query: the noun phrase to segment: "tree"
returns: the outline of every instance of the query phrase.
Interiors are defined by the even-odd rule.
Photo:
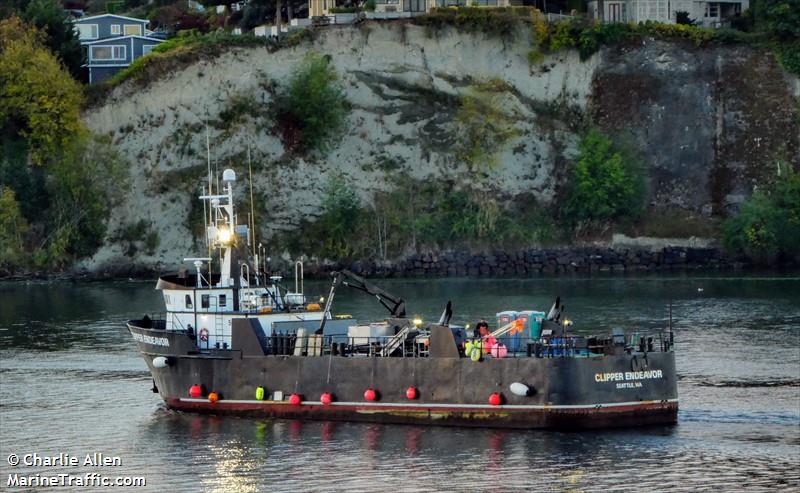
[[[8,187],[2,186],[0,189],[0,266],[18,266],[24,257],[23,239],[27,233],[28,225],[21,213],[14,191]]]
[[[747,256],[756,261],[769,263],[780,257],[788,257],[800,255],[800,174],[789,165],[779,166],[783,172],[776,183],[755,192],[742,206],[738,214],[725,222],[723,240],[724,244],[729,251]]]
[[[514,138],[518,135],[514,119],[503,110],[503,94],[509,87],[507,83],[499,78],[486,81],[472,85],[460,99],[454,122],[457,139],[455,149],[457,158],[466,163],[471,171],[485,170],[494,167],[497,161],[497,154]]]
[[[34,28],[25,24],[16,17],[0,21],[0,120],[3,126],[2,131],[10,135],[18,135],[27,139],[32,161],[37,164],[43,164],[60,153],[83,128],[79,116],[82,94],[81,87],[66,71],[61,63],[44,47],[42,34]]]
[[[772,36],[785,41],[800,38],[800,0],[755,0],[750,7],[757,29],[766,32]]]
[[[573,170],[571,187],[566,206],[567,219],[573,223],[588,221],[602,221],[626,218],[634,218],[640,214],[644,192],[644,180],[633,159],[613,147],[612,141],[593,128],[581,141],[579,159]]]
[[[28,4],[23,17],[25,21],[33,25],[46,35],[45,44],[60,59],[75,78],[81,78],[81,65],[83,56],[80,42],[74,31],[72,22],[68,20],[63,8],[57,0],[33,0]]]
[[[295,150],[299,147],[305,150],[325,150],[343,127],[349,106],[335,70],[330,62],[330,57],[310,52],[294,72],[287,87],[278,97],[277,103],[279,120],[283,128],[284,145],[290,150]]]

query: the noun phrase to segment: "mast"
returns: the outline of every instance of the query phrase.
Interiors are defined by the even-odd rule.
[[[207,158],[208,190],[207,194],[203,191],[203,195],[213,195],[212,182],[211,161],[210,152],[210,138],[209,134],[208,123],[205,123],[206,136]],[[212,250],[212,243],[209,238],[208,233],[206,236],[206,240],[208,263],[209,286],[210,288],[211,271],[212,273],[211,263],[213,258],[211,254]],[[206,232],[213,222],[213,208],[208,207],[208,215],[206,215],[206,203],[204,200],[204,215]]]
[[[250,192],[250,205],[249,228],[252,256],[255,267],[255,277],[256,285],[260,285],[260,278],[258,270],[259,260],[259,256],[256,247],[256,231],[255,224],[254,201],[251,154],[250,149],[250,142],[248,141],[247,155],[248,159],[249,184]]]
[[[231,273],[233,250],[236,246],[236,218],[234,210],[233,193],[233,184],[236,180],[235,172],[230,168],[223,171],[223,181],[225,188],[222,193],[202,195],[200,199],[210,201],[213,218],[206,229],[207,239],[211,247],[219,249],[220,259],[220,279],[216,287],[229,287],[233,286]]]

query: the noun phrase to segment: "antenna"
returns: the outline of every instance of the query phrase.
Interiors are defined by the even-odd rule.
[[[255,225],[254,202],[253,186],[252,171],[251,154],[250,149],[250,142],[248,141],[247,153],[248,161],[249,180],[250,194],[250,227],[252,243],[252,248],[253,256],[256,257],[256,236]]]
[[[669,331],[672,332],[672,301],[670,298],[669,307]]]
[[[216,182],[216,186],[217,194],[219,194],[220,189],[219,182],[219,178],[218,161],[214,161],[214,175]]]
[[[208,194],[211,195],[213,194],[212,185],[211,161],[210,154],[210,138],[209,133],[208,124],[206,121],[205,125],[206,135],[207,159],[207,166],[209,187]]]
[[[205,241],[207,248],[210,252],[210,245],[207,232],[207,229],[209,225],[208,221],[209,217],[207,211],[206,200],[202,200],[203,206],[204,212],[203,210],[204,222],[204,231]],[[206,195],[204,186],[201,186],[201,191],[202,197]],[[210,258],[210,253],[209,255]]]
[[[208,263],[209,283],[209,288],[211,285],[210,278],[212,270],[212,256],[211,254],[212,246],[209,240],[207,230],[208,226],[214,222],[212,216],[214,214],[213,207],[208,207],[207,216],[206,213],[206,201],[203,199],[204,209],[204,218],[206,225],[206,229],[205,233],[206,239]],[[205,125],[206,135],[207,159],[208,185],[208,196],[212,195],[212,179],[211,168],[210,145],[210,140],[208,124],[206,119]]]

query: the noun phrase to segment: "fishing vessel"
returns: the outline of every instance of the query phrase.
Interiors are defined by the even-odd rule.
[[[494,330],[482,324],[477,331],[452,323],[454,303],[448,302],[437,322],[429,325],[406,316],[405,301],[346,269],[335,273],[327,296],[311,299],[304,294],[302,263],[295,264],[294,289],[285,288],[281,276],[270,276],[263,249],[255,246],[253,218],[241,225],[234,206],[235,171],[228,169],[223,172],[223,186],[203,193],[207,256],[184,259],[195,271],[183,268],[176,274],[159,277],[156,287],[163,295],[165,314],[128,321],[127,326],[152,375],[154,389],[170,409],[193,412],[285,418],[515,428],[545,428],[576,429],[669,424],[677,421],[678,400],[672,327],[651,334],[622,332],[593,336],[575,332],[559,298],[547,311],[525,310],[499,312]],[[368,324],[334,313],[336,292],[351,287],[376,298],[388,311],[386,319]]]

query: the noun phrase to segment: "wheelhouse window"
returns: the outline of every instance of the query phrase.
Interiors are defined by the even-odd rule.
[[[208,309],[210,305],[210,296],[206,294],[205,294],[201,296],[201,307],[205,309]]]
[[[226,305],[227,298],[226,295],[222,294],[220,295],[219,296],[219,306],[221,307],[225,307]]]
[[[125,60],[126,56],[126,46],[91,46],[91,59],[94,61],[102,61]]]
[[[189,309],[193,308],[192,298],[191,295],[187,294],[185,296],[185,307]]]

